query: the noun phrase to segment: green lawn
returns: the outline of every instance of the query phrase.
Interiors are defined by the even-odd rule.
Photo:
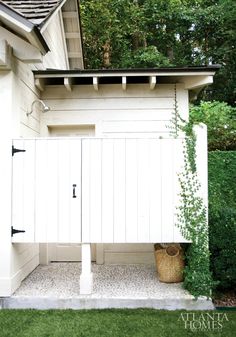
[[[190,312],[182,311],[163,311],[148,309],[140,309],[132,310],[125,309],[121,310],[83,310],[79,311],[67,310],[52,310],[48,311],[26,310],[0,310],[0,337],[103,337],[168,337],[199,336],[203,337],[208,336],[219,336],[228,337],[233,335],[233,331],[236,331],[236,311],[229,311],[225,312],[219,311],[208,312],[211,316],[214,312],[214,325],[205,311],[195,312],[196,318],[202,323],[196,323],[196,327],[202,326],[204,320],[210,319],[210,331],[200,331],[201,330],[191,331],[188,326],[186,329],[183,319],[187,319],[186,314],[189,313],[189,318],[188,323],[193,320]],[[224,321],[219,324],[217,316],[218,312],[221,315],[219,319]],[[222,324],[222,329],[220,332],[216,329]],[[228,315],[223,318],[223,314]],[[198,316],[203,313],[202,317]]]

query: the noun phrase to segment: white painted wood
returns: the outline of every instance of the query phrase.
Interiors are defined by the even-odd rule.
[[[161,187],[162,193],[161,197],[162,209],[162,242],[174,242],[174,222],[173,215],[175,211],[174,205],[173,186],[173,139],[163,139],[161,142],[161,177],[162,189]]]
[[[180,203],[180,197],[179,197],[181,190],[179,180],[179,174],[183,172],[184,168],[184,152],[183,154],[184,140],[182,139],[175,139],[173,142],[173,162],[174,174],[173,179],[174,179],[173,183],[174,207],[175,207],[174,212],[174,224],[178,224],[177,213],[179,212],[178,208],[181,204]],[[185,242],[185,240],[181,234],[179,228],[176,226],[174,226],[174,238],[176,242]]]
[[[0,41],[0,69],[7,69],[5,70],[11,69],[12,53],[12,49],[9,45],[6,40],[2,39]]]
[[[64,84],[66,88],[68,91],[72,91],[72,79],[70,78],[64,78]]]
[[[90,238],[89,242],[100,243],[102,242],[102,188],[101,184],[102,184],[101,178],[102,176],[101,161],[102,141],[98,140],[90,139],[90,181],[90,191],[89,189],[90,195]],[[83,192],[88,187],[83,184]],[[87,172],[83,172],[82,180],[86,173]],[[82,230],[85,229],[83,225]]]
[[[34,208],[35,199],[34,190],[35,184],[34,186],[35,180],[35,142],[32,140],[26,141],[23,148],[27,151],[23,153],[19,153],[23,158],[23,174],[21,178],[24,184],[23,187],[23,214],[24,228],[26,232],[27,242],[34,242],[34,223],[35,219]],[[25,235],[21,233],[22,237]],[[24,183],[27,181],[27,184]],[[17,227],[17,221],[16,224]]]
[[[137,176],[137,183],[138,187],[137,194],[137,200],[138,232],[138,237],[137,242],[150,242],[150,205],[149,180],[150,176],[149,171],[150,167],[149,156],[150,155],[149,150],[149,139],[137,139],[137,165],[138,169]]]
[[[96,98],[98,99],[103,98],[121,98],[126,99],[134,97],[140,97],[161,98],[159,97],[168,98],[174,98],[174,84],[159,84],[154,90],[150,90],[149,84],[130,84],[127,86],[127,90],[121,90],[121,84],[112,84],[108,86],[106,85],[100,85],[99,92],[95,91],[92,86],[84,85],[74,85],[72,92],[68,92],[63,86],[57,86],[59,85],[51,86],[53,85],[48,86],[46,91],[43,92],[42,100],[55,99],[73,99]],[[183,88],[183,84],[176,84],[179,90]]]
[[[49,20],[47,26],[43,25],[47,28],[42,32],[43,37],[50,48],[50,52],[47,53],[43,58],[43,65],[44,69],[69,69],[68,57],[66,48],[65,44],[64,33],[64,29],[62,21],[58,12],[54,16],[54,17]],[[55,31],[56,32],[56,39],[55,36]]]
[[[35,85],[40,91],[44,91],[44,79],[35,79]]]
[[[126,242],[126,150],[125,152],[126,143],[125,139],[115,139],[114,142],[114,197],[113,195],[114,201],[114,242]]]
[[[157,242],[162,242],[162,186],[161,163],[162,159],[161,152],[161,140],[157,139],[150,139],[149,157],[150,163],[149,185],[150,195],[150,215],[149,213],[150,221],[150,241],[154,243]]]
[[[23,155],[19,153],[17,157],[17,153],[13,158],[14,159],[13,174],[13,186],[12,191],[13,189],[12,202],[13,207],[12,218],[12,226],[17,229],[20,229],[25,230],[24,213],[24,182],[23,178],[24,174],[24,157]],[[24,149],[24,144],[23,140],[19,140],[14,142],[13,141],[14,146],[19,149]],[[24,235],[19,233],[17,240],[22,241],[23,241],[25,236],[27,235],[28,237],[28,232]],[[13,242],[16,238],[16,236],[13,236]],[[34,229],[34,223],[33,225],[33,231]]]
[[[51,111],[67,111],[90,110],[111,110],[111,106],[113,110],[136,109],[136,110],[141,109],[173,109],[174,102],[174,98],[157,97],[159,98],[142,97],[142,94],[141,97],[130,97],[127,101],[119,97],[109,98],[104,99],[104,96],[100,99],[95,100],[89,99],[78,99],[80,98],[57,100],[59,99],[53,99],[47,100],[47,104],[51,107]],[[98,78],[94,76],[93,80],[94,86],[95,91],[98,91]]]
[[[59,150],[58,167],[59,171],[58,173],[59,177],[58,188],[58,242],[70,242],[70,208],[71,196],[72,188],[70,180],[70,165],[69,140],[63,139],[64,140],[59,142]]]
[[[114,111],[113,107],[109,110],[87,110],[69,111],[65,114],[59,111],[50,111],[45,114],[41,114],[41,122],[45,123],[49,126],[64,126],[64,127],[76,125],[89,125],[101,123],[114,121],[115,122],[122,122],[126,121],[130,122],[135,121],[139,122],[140,121],[146,122],[151,121],[162,121],[168,124],[171,117],[173,113],[173,109],[155,109],[145,110],[145,108],[135,109],[129,110],[126,106],[126,109],[122,110],[118,109]],[[47,101],[47,104],[52,108],[51,102]]]
[[[213,83],[213,76],[207,75],[209,76],[200,76],[196,77],[184,78],[185,89],[191,90],[194,89],[201,88],[205,86]]]
[[[102,199],[102,217],[101,221],[102,225],[102,239],[101,239],[103,243],[109,242],[113,242],[113,238],[114,220],[113,214],[114,214],[114,159],[114,141],[109,139],[102,142],[102,159],[101,157],[102,165],[101,169],[102,171],[101,179]]]
[[[10,44],[13,49],[13,55],[20,59],[21,61],[29,63],[38,63],[42,61],[42,56],[38,48],[37,48],[16,35],[12,33],[8,30],[2,27],[0,27],[0,33],[1,39],[5,39]]]
[[[127,86],[127,77],[126,76],[122,76],[122,89],[125,90],[126,90]]]
[[[13,172],[13,221],[18,220],[21,227],[27,229],[26,234],[22,234],[14,238],[15,242],[57,242],[62,244],[93,243],[124,243],[185,242],[175,225],[176,221],[176,209],[179,201],[178,197],[179,189],[178,174],[183,166],[182,139],[174,139],[140,138],[136,139],[60,138],[15,141],[17,146],[26,148],[28,157],[20,155],[14,163]],[[73,184],[76,185],[76,198],[72,198]]]
[[[82,272],[80,276],[80,294],[91,294],[93,290],[93,274],[91,271],[91,245],[89,244],[84,244],[86,243],[82,244]]]
[[[98,91],[98,81],[99,83],[98,77],[93,77],[93,84],[94,90]]]
[[[156,84],[156,76],[150,76],[149,79],[150,89],[153,90],[155,88]]]
[[[63,18],[77,18],[78,16],[79,15],[75,12],[63,12],[62,14]]]
[[[50,195],[50,188],[48,176],[48,170],[47,153],[48,147],[47,140],[37,140],[35,150],[36,151],[35,156],[35,216],[35,242],[47,242],[48,238],[47,237],[47,230],[50,225],[48,222],[48,211],[50,211],[50,208],[48,204],[48,195]]]
[[[82,142],[82,225],[83,223],[82,230],[82,242],[86,243],[90,242],[90,233],[91,235],[90,228],[90,184],[91,168],[92,170],[91,163],[91,155],[90,144],[91,144],[89,139],[83,139]]]
[[[178,112],[180,115],[183,120],[188,121],[189,117],[189,91],[184,88],[184,84],[176,84],[176,95],[178,107]]]
[[[126,142],[126,242],[138,242],[138,220],[137,216],[138,206],[138,188],[137,184],[138,178],[137,155],[137,139],[127,139]]]
[[[76,140],[70,141],[70,185],[71,190],[70,193],[70,208],[69,212],[70,224],[70,233],[69,242],[73,242],[76,243],[81,242],[81,187],[81,140]],[[75,191],[76,198],[71,198],[72,190],[72,186],[76,184]]]
[[[102,125],[103,132],[104,134],[133,133],[165,133],[169,133],[169,129],[167,127],[167,122],[165,121],[159,121],[153,120],[151,121],[104,121]]]
[[[54,242],[55,238],[57,241],[58,225],[59,216],[58,209],[58,198],[59,188],[58,184],[59,176],[59,167],[58,156],[60,151],[59,144],[57,140],[51,140],[48,142],[47,157],[47,162],[48,164],[46,176],[48,177],[48,186],[45,194],[47,199],[50,206],[48,212],[47,238],[46,237],[45,242]]]

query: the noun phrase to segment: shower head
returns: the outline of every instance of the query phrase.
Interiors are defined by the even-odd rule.
[[[32,114],[34,105],[37,103],[41,104],[42,108],[42,112],[44,112],[44,113],[49,111],[50,109],[51,108],[47,106],[42,100],[38,99],[37,99],[33,101],[31,105],[31,111],[26,113],[27,117],[28,116],[31,114]]]

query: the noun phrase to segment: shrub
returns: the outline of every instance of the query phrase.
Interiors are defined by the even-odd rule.
[[[217,216],[219,212],[222,208],[231,207],[236,209],[236,151],[213,151],[208,154],[209,159],[208,162],[208,169],[209,191],[209,211],[212,216]]]
[[[223,208],[219,211],[218,216],[210,214],[209,238],[211,255],[211,267],[213,274],[215,280],[219,281],[219,288],[224,288],[224,289],[236,287],[236,210],[232,208]]]
[[[236,152],[231,151],[225,152],[216,151],[214,152],[209,152],[209,159],[208,164],[209,170],[209,246],[211,254],[211,268],[213,273],[214,279],[219,281],[219,288],[231,288],[236,286]]]

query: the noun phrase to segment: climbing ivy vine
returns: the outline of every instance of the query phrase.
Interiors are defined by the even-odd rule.
[[[201,186],[197,175],[196,160],[196,136],[191,122],[187,122],[182,119],[178,111],[176,92],[176,85],[175,87],[175,99],[174,110],[171,122],[171,133],[174,138],[177,138],[180,133],[184,133],[184,139],[183,156],[184,160],[182,172],[179,173],[180,193],[180,204],[177,209],[177,221],[176,225],[180,229],[181,233],[185,239],[191,241],[186,251],[186,266],[184,270],[184,286],[190,293],[196,297],[201,296],[211,296],[212,289],[215,285],[210,270],[210,255],[208,247],[208,234],[207,209],[201,196],[200,193]]]

